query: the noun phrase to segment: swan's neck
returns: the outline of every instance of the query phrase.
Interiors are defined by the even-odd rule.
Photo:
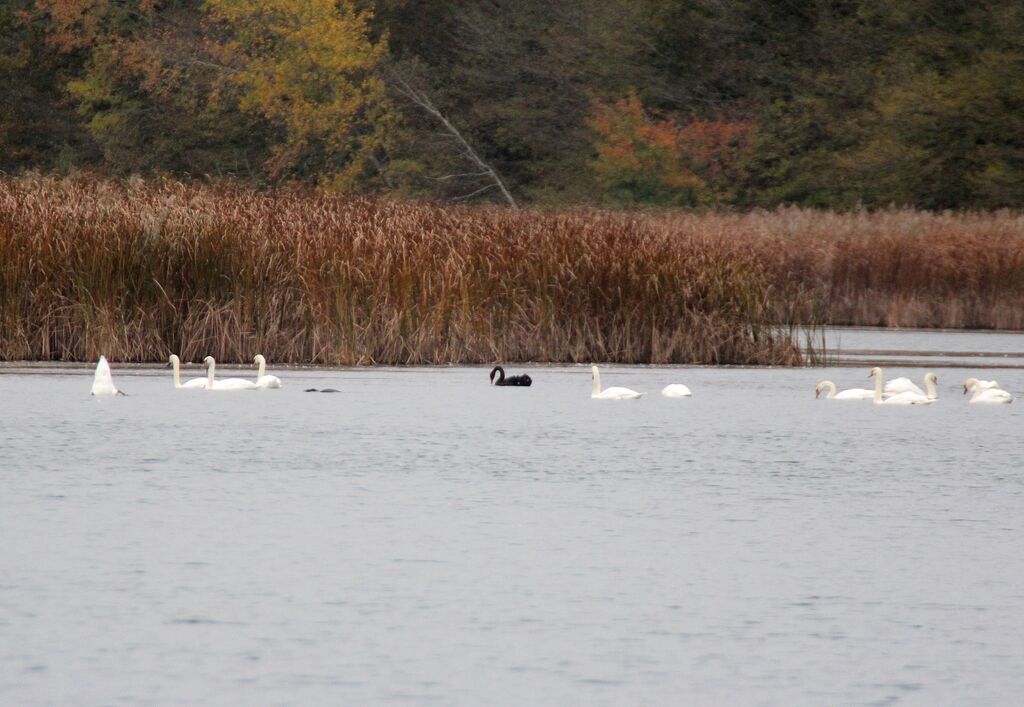
[[[601,385],[599,372],[595,368],[592,372],[593,382],[592,391],[592,395],[599,395],[601,392]]]
[[[177,388],[181,388],[179,365],[179,361],[176,359],[172,359],[173,377],[174,386]]]
[[[882,397],[884,383],[883,380],[883,376],[880,372],[875,378],[874,396],[873,399],[875,403],[883,403],[883,395]]]
[[[932,377],[926,375],[924,382],[925,382],[925,388],[927,397],[932,399],[937,398],[937,392],[935,384],[932,379]]]
[[[208,367],[208,373],[207,377],[208,381],[208,388],[212,388],[214,383],[215,373],[215,362],[211,360]]]
[[[837,393],[837,388],[834,382],[830,381],[825,381],[822,385],[828,390],[827,399],[834,399]]]
[[[261,378],[265,375],[266,365],[265,361],[262,357],[258,362],[258,368],[257,379]]]
[[[495,381],[495,385],[500,385],[505,379],[505,373],[502,367],[495,367],[495,373],[497,374],[497,378]]]

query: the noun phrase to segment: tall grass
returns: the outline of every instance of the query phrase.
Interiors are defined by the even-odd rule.
[[[210,354],[223,361],[248,361],[257,350],[276,361],[342,364],[481,362],[500,360],[790,364],[801,361],[790,327],[823,322],[1024,328],[1024,220],[1013,214],[934,215],[910,211],[844,215],[798,210],[740,215],[630,214],[585,210],[514,212],[499,208],[449,207],[291,192],[262,193],[229,187],[37,177],[0,179],[0,359],[92,360],[101,353],[122,361],[160,361],[172,350],[191,360]]]
[[[89,360],[103,353],[116,360],[159,361],[172,350],[191,360],[210,354],[227,361],[248,361],[257,350],[276,361],[345,364],[475,362],[502,360],[748,363],[793,363],[800,357],[787,333],[775,327],[777,291],[751,253],[726,239],[680,233],[671,220],[601,212],[517,213],[498,208],[458,208],[283,192],[267,194],[230,188],[153,183],[29,177],[0,180],[0,359]]]

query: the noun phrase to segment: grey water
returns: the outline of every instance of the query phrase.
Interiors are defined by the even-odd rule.
[[[534,377],[533,388],[488,387],[487,368],[274,369],[286,387],[250,393],[173,390],[168,371],[114,366],[114,377],[127,397],[91,398],[89,369],[7,367],[0,373],[0,702],[13,705],[460,704],[1011,705],[1024,693],[1024,481],[1020,441],[1024,405],[971,407],[959,389],[970,369],[937,367],[941,400],[929,407],[885,408],[862,402],[815,400],[815,383],[830,378],[843,387],[870,387],[866,368],[777,369],[609,366],[602,369],[603,385],[624,385],[648,393],[638,401],[591,401],[588,367],[509,366]],[[1024,395],[1024,369],[985,371],[1016,395]],[[657,391],[677,381],[694,389],[691,399],[665,400]],[[923,370],[890,368],[885,375],[921,377]],[[303,388],[328,386],[339,394],[304,393]]]
[[[1018,332],[945,330],[904,330],[852,327],[836,327],[823,330],[826,360],[839,365],[889,364],[914,367],[942,365],[971,367],[977,369],[1013,367],[1024,367],[1024,335]]]

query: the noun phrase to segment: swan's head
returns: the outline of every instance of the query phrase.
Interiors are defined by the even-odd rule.
[[[882,369],[879,367],[875,367],[870,370],[869,377],[880,377],[882,374]]]
[[[598,372],[598,368],[596,365],[592,365],[591,369],[592,371],[592,378],[596,378],[599,374]]]
[[[977,378],[972,377],[965,380],[963,387],[963,394],[967,394],[972,387],[976,386],[979,382]]]
[[[938,383],[937,375],[933,372],[928,372],[925,376],[925,380],[930,382],[934,384]]]
[[[214,358],[211,356],[206,356],[203,360],[204,366],[208,367],[214,364],[215,362]]]
[[[168,361],[168,366],[172,366],[179,362],[179,357],[175,354],[170,354]]]
[[[254,357],[253,361],[255,365],[265,364],[266,362],[264,357],[262,354],[258,354]]]
[[[815,389],[815,395],[816,399],[820,397],[821,392],[826,388],[826,384],[823,382],[817,385]]]

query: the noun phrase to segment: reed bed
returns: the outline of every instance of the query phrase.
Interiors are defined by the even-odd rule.
[[[424,364],[512,361],[749,364],[795,364],[805,360],[792,334],[796,327],[832,321],[846,323],[1024,328],[1024,222],[1013,214],[933,215],[910,211],[844,215],[793,209],[742,215],[644,214],[581,210],[515,212],[495,207],[455,207],[284,191],[267,193],[225,186],[33,176],[0,179],[0,360],[95,360],[101,352],[118,361],[161,362],[173,351],[192,361],[209,354],[227,362],[246,362],[258,351],[277,363]]]

